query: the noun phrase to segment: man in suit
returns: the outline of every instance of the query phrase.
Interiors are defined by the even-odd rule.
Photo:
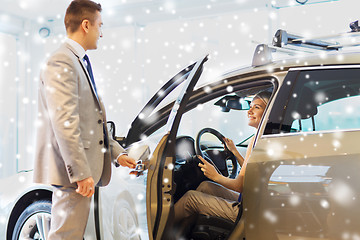
[[[73,0],[67,9],[64,21],[68,38],[62,46],[50,56],[40,75],[39,92],[39,125],[37,133],[37,146],[34,173],[34,179],[35,183],[51,184],[54,189],[52,201],[52,212],[51,227],[48,240],[82,240],[87,223],[92,195],[94,194],[95,186],[104,186],[109,183],[111,174],[111,162],[132,168],[135,168],[135,160],[127,156],[125,150],[114,140],[109,136],[106,124],[105,110],[100,97],[97,92],[89,59],[86,54],[87,50],[96,49],[99,38],[102,37],[102,30],[101,5],[88,0]]]

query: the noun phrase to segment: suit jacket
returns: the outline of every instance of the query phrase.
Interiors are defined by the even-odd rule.
[[[39,84],[37,144],[34,171],[34,182],[39,183],[76,187],[76,182],[91,176],[100,187],[109,184],[111,173],[111,162],[124,150],[114,139],[108,139],[109,146],[105,146],[106,117],[104,107],[101,98],[97,98],[85,65],[76,52],[68,43],[64,43],[61,47],[50,56],[45,67],[41,72]]]

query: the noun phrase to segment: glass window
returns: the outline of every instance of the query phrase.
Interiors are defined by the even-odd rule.
[[[182,116],[182,120],[180,124],[178,135],[189,135],[195,138],[197,134],[201,129],[206,128],[213,128],[221,132],[225,136],[232,139],[237,143],[253,134],[255,130],[247,125],[247,110],[231,110],[228,112],[223,112],[221,108],[214,104],[225,96],[221,96],[199,105],[194,109],[186,113]],[[206,134],[204,134],[203,139],[206,139]]]
[[[259,85],[249,88],[238,86],[239,90],[216,97],[200,104],[195,108],[183,114],[182,119],[179,126],[178,135],[192,136],[195,140],[199,131],[204,128],[213,128],[220,132],[225,136],[233,140],[235,144],[239,144],[251,137],[256,131],[256,129],[248,125],[248,110],[244,104],[240,104],[244,109],[238,108],[232,105],[231,109],[224,109],[219,102],[227,99],[230,101],[225,105],[228,105],[232,98],[240,98],[233,101],[241,102],[245,100],[251,101],[255,94],[261,91],[273,91],[273,86],[267,82],[263,85]],[[217,142],[212,135],[205,135],[201,138],[205,141]],[[222,143],[217,145],[222,146]]]
[[[16,72],[16,39],[12,36],[0,33],[0,133],[0,178],[3,178],[15,173],[16,167],[17,139],[17,93]]]
[[[286,132],[303,132],[327,130],[348,129],[360,129],[360,69],[342,68],[344,69],[312,70],[299,72],[295,85],[294,90],[289,97],[289,102],[287,106],[281,129]]]

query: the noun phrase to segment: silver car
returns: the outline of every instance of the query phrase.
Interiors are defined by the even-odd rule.
[[[338,51],[341,47],[335,47],[323,41],[306,41],[281,31],[276,34],[274,46],[260,45],[255,52],[252,66],[235,70],[221,76],[218,81],[201,86],[196,86],[207,59],[207,55],[184,69],[165,84],[153,97],[134,120],[126,137],[115,137],[139,161],[136,170],[131,172],[124,168],[114,168],[112,181],[108,187],[97,189],[85,239],[169,239],[172,235],[173,204],[188,190],[195,189],[202,181],[207,180],[198,168],[196,155],[206,155],[224,176],[234,178],[240,169],[234,156],[224,149],[222,135],[233,139],[241,153],[245,153],[249,137],[255,136],[254,148],[246,170],[243,196],[237,221],[233,222],[215,217],[197,216],[185,236],[190,239],[300,239],[304,240],[325,239],[360,239],[360,210],[356,210],[360,202],[359,176],[360,164],[360,151],[357,140],[360,136],[360,69],[358,53],[346,53]],[[17,174],[1,181],[1,188],[21,179],[12,193],[1,197],[0,235],[7,239],[46,239],[49,221],[51,201],[51,191],[48,187],[30,184],[31,172]],[[247,126],[246,112],[249,102],[256,93],[263,90],[272,90],[272,96],[262,118],[259,128],[255,131]],[[271,51],[291,44],[325,50],[326,54],[322,54],[277,61],[271,60]],[[115,123],[108,123],[115,133]],[[328,54],[331,48],[335,53]]]
[[[191,239],[360,239],[360,210],[357,210],[360,194],[359,183],[360,153],[357,140],[360,136],[360,118],[359,114],[360,102],[360,66],[358,62],[358,53],[339,51],[343,46],[316,40],[305,40],[280,30],[275,37],[274,48],[290,44],[319,49],[327,52],[309,56],[279,61],[272,61],[268,52],[272,48],[261,44],[256,50],[252,66],[225,74],[217,82],[194,89],[198,69],[205,61],[206,57],[197,62],[189,76],[181,94],[175,102],[155,112],[151,112],[155,106],[145,109],[144,117],[131,127],[140,134],[126,136],[129,143],[137,141],[142,137],[149,138],[167,122],[166,133],[155,149],[148,165],[147,194],[147,214],[150,239],[167,239],[171,234],[173,204],[188,190],[196,188],[202,180],[206,180],[197,167],[196,154],[207,155],[223,174],[234,178],[239,169],[233,156],[224,149],[221,139],[223,135],[237,140],[239,152],[244,152],[249,136],[255,135],[254,148],[246,171],[242,205],[238,219],[235,223],[214,217],[198,216],[187,237]],[[244,103],[258,92],[265,89],[272,91],[272,98],[264,113],[261,123],[257,131],[252,133],[248,128],[244,120],[246,107]]]

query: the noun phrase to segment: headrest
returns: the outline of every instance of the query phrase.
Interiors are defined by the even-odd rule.
[[[317,108],[318,104],[315,100],[315,95],[313,91],[309,88],[308,87],[304,87],[300,95],[299,104],[297,107],[296,111],[299,115],[301,120],[302,119],[307,119],[312,117],[318,113],[318,109]]]

